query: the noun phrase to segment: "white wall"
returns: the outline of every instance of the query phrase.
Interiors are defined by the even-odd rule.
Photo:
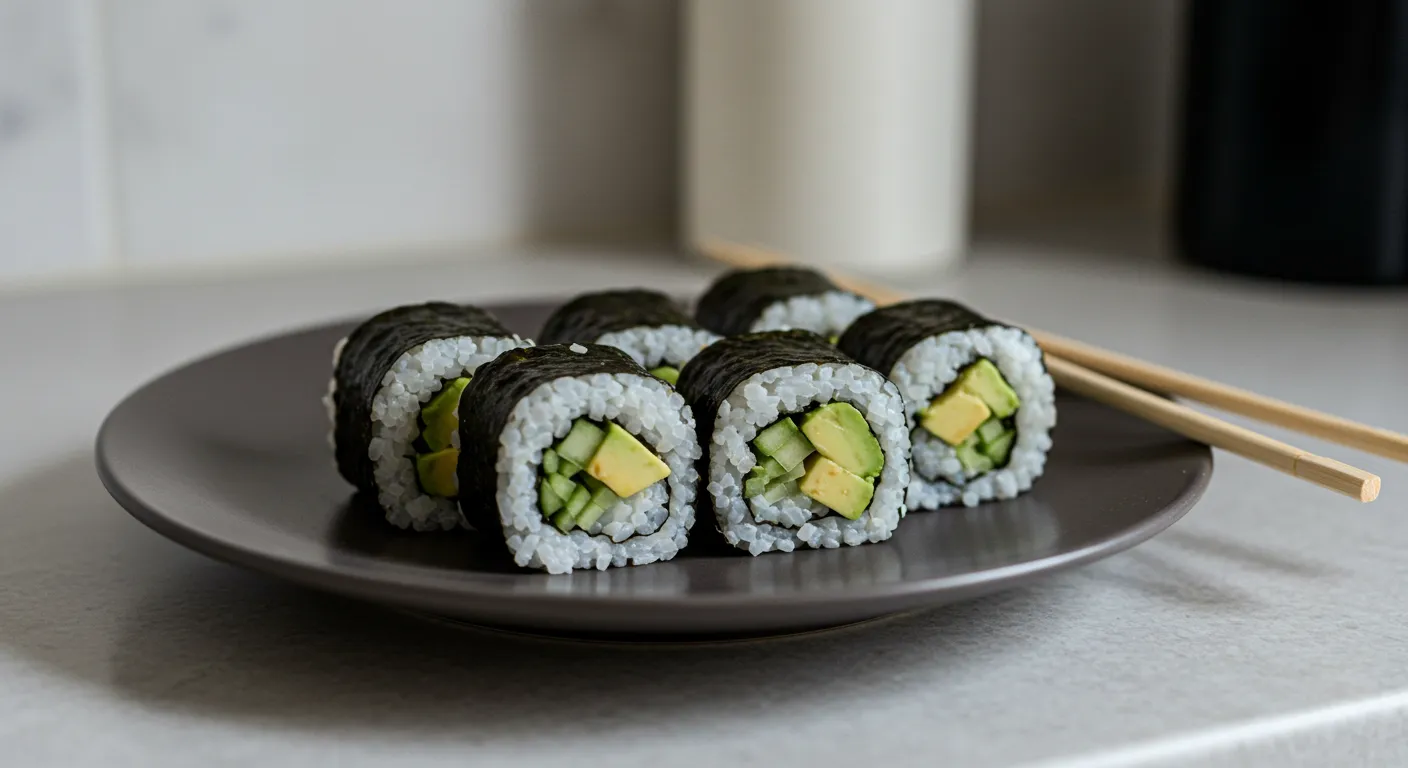
[[[0,276],[62,275],[97,267],[147,267],[236,261],[309,253],[445,245],[467,248],[531,238],[664,239],[673,236],[675,215],[677,7],[657,0],[397,0],[0,0]]]

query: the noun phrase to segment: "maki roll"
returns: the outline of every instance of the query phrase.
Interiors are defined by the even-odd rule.
[[[696,412],[705,456],[701,464],[717,528],[729,544],[755,555],[800,547],[831,548],[889,539],[904,514],[904,495],[909,482],[909,432],[899,391],[883,375],[843,355],[823,337],[808,331],[773,331],[726,338],[705,349],[684,367],[677,387]]]
[[[458,422],[462,392],[477,368],[505,351],[533,344],[509,332],[492,315],[475,307],[436,302],[398,307],[381,313],[362,323],[336,345],[333,355],[333,374],[324,401],[331,425],[330,441],[340,475],[360,490],[375,496],[389,521],[399,527],[420,530],[450,529],[460,524],[455,469],[459,454]]]
[[[561,574],[576,569],[645,564],[671,558],[686,545],[693,522],[699,448],[693,416],[683,397],[613,346],[572,344],[540,346],[510,351],[479,368],[463,395],[476,406],[459,420],[460,443],[468,447],[458,466],[461,508],[470,524],[502,541],[517,565]]]
[[[971,507],[986,500],[1012,498],[1028,489],[1043,471],[1056,419],[1054,384],[1045,369],[1041,349],[1026,331],[991,321],[952,301],[918,300],[884,307],[860,317],[837,343],[842,351],[887,374],[905,398],[905,412],[913,429],[912,480],[906,502],[911,509],[930,509],[959,502]]]
[[[551,315],[543,327],[538,341],[543,344],[578,342],[602,344],[620,349],[655,375],[672,384],[676,382],[680,368],[702,349],[719,339],[718,335],[702,328],[664,293],[641,289],[628,289],[583,294],[563,305]]]
[[[875,308],[874,302],[840,288],[816,270],[796,267],[769,267],[752,270],[740,270],[727,273],[716,281],[699,300],[695,315],[700,325],[717,333],[728,336],[751,332],[793,329],[809,330],[829,339],[839,335],[859,316]]]

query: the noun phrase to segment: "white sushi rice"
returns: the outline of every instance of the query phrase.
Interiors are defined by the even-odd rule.
[[[698,477],[695,463],[701,455],[692,414],[682,397],[662,381],[640,375],[604,373],[558,379],[538,387],[516,405],[501,436],[496,467],[498,482],[496,499],[505,540],[518,566],[544,569],[555,574],[580,569],[645,564],[670,559],[687,544],[688,533],[694,522],[694,500]],[[538,503],[539,472],[543,451],[567,434],[574,419],[581,417],[597,421],[613,421],[654,449],[670,469],[670,476],[613,507],[589,531],[576,530],[563,534],[544,518]]]
[[[893,367],[889,375],[905,399],[905,414],[913,430],[913,475],[906,500],[910,509],[932,509],[961,502],[970,507],[991,499],[1011,499],[1029,489],[1044,470],[1046,456],[1051,447],[1050,431],[1056,424],[1055,385],[1041,363],[1041,351],[1029,335],[1012,327],[991,326],[947,333],[926,339],[910,348]],[[1022,402],[1015,415],[1016,439],[1006,467],[974,477],[967,476],[953,448],[916,424],[918,412],[955,381],[960,373],[979,358],[991,359]]]
[[[677,325],[660,326],[642,326],[604,334],[597,339],[596,343],[620,349],[645,368],[650,369],[663,365],[681,367],[703,349],[722,338],[710,331]]]
[[[849,292],[832,291],[816,295],[801,295],[769,305],[751,325],[750,331],[785,330],[796,329],[809,330],[824,336],[839,335],[861,315],[875,309],[874,303]]]
[[[385,374],[372,403],[372,436],[367,447],[368,456],[372,461],[379,502],[389,522],[399,527],[422,531],[451,529],[464,524],[456,500],[425,494],[420,488],[415,468],[413,442],[420,436],[419,417],[421,409],[441,388],[442,382],[473,373],[478,367],[511,349],[532,346],[532,341],[514,337],[455,337],[428,341],[403,353]],[[330,380],[324,402],[330,424],[335,428],[337,414],[333,396],[336,391],[336,378]],[[334,370],[346,342],[343,338],[334,350]],[[335,449],[335,431],[330,431],[329,441]]]
[[[728,542],[755,555],[775,550],[789,552],[799,547],[828,548],[888,540],[906,511],[904,494],[909,483],[909,432],[899,391],[878,373],[858,364],[830,363],[780,367],[756,374],[739,384],[721,405],[714,423],[707,491],[712,495],[719,528]],[[812,405],[838,401],[851,403],[864,415],[884,454],[885,462],[869,508],[856,520],[847,520],[804,497],[786,499],[772,506],[759,497],[744,499],[742,478],[757,462],[749,443],[759,431],[785,415],[801,411]]]

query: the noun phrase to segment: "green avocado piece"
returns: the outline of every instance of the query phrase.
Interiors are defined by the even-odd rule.
[[[810,412],[803,419],[801,430],[818,452],[852,474],[865,478],[879,475],[884,465],[884,456],[877,441],[864,417],[853,405],[843,402],[832,402]]]
[[[432,453],[415,456],[418,479],[423,490],[430,495],[454,499],[458,493],[457,463],[460,451],[452,447]]]
[[[980,359],[961,374],[956,384],[961,389],[972,394],[982,400],[997,418],[1002,419],[1011,416],[1020,407],[1020,400],[1015,392],[1005,380],[996,365],[987,359]]]
[[[848,471],[824,455],[818,454],[808,459],[806,472],[798,483],[798,488],[802,493],[848,519],[858,519],[869,505],[874,493],[873,482]]]
[[[980,441],[976,435],[972,435],[955,449],[956,456],[965,470],[970,475],[979,474],[991,470],[994,465],[992,459],[982,453]]]
[[[651,375],[665,381],[673,386],[678,383],[679,369],[671,366],[661,366],[648,371]]]
[[[558,473],[560,466],[560,457],[552,448],[544,450],[541,466],[544,473],[549,475]]]
[[[540,509],[545,517],[549,518],[564,507],[565,501],[554,490],[548,478],[545,478],[540,481],[539,488],[539,499]]]
[[[555,449],[559,457],[566,459],[579,467],[585,466],[596,452],[606,435],[605,431],[586,419],[576,419],[569,432],[558,444]]]
[[[977,433],[980,441],[985,447],[999,438],[1008,431],[999,419],[993,418],[985,422],[978,428]]]
[[[589,462],[584,465],[587,474],[599,480],[618,496],[624,498],[630,497],[656,482],[669,476],[670,468],[633,435],[617,424],[608,422],[605,437]]]
[[[420,417],[424,425],[422,436],[432,452],[443,450],[452,446],[452,437],[458,430],[458,408],[462,393],[469,382],[470,377],[460,377],[445,385],[421,410]]]
[[[796,481],[785,481],[783,482],[776,482],[767,488],[762,495],[764,500],[770,504],[774,504],[781,500],[798,492],[800,487]]]
[[[1008,431],[1001,436],[984,445],[983,450],[995,466],[1002,466],[1008,461],[1016,436],[1016,431]]]
[[[575,522],[576,526],[585,530],[602,517],[607,510],[593,502],[589,502],[577,518]]]
[[[800,435],[797,425],[789,418],[783,418],[761,431],[752,441],[754,445],[763,456],[772,456]]]

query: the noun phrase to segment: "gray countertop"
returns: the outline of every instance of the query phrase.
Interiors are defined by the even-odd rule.
[[[92,469],[91,445],[102,416],[128,391],[176,364],[246,339],[435,295],[489,301],[637,282],[683,292],[699,290],[713,270],[663,254],[558,253],[229,279],[60,290],[0,297],[0,346],[6,437],[0,444],[0,740],[14,765],[339,764],[644,766],[714,764],[1059,766],[1063,765],[1408,765],[1408,468],[1297,436],[1291,441],[1382,474],[1385,492],[1366,507],[1223,454],[1207,496],[1183,522],[1137,549],[1015,593],[828,632],[773,640],[677,647],[582,644],[449,628],[315,594],[203,559],[142,528],[105,495]],[[907,286],[964,298],[987,311],[1370,423],[1408,431],[1408,295],[1291,288],[1181,272],[1160,264],[989,247],[960,274],[904,281]]]

